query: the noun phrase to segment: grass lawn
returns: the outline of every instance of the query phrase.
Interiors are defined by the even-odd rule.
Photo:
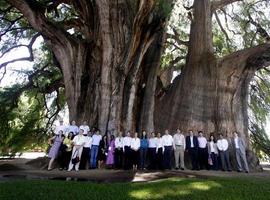
[[[16,181],[0,182],[0,200],[33,200],[31,199],[39,200],[78,200],[89,199],[93,200],[104,199],[110,199],[114,200],[119,199],[125,200],[132,199],[164,199],[207,200],[270,200],[270,180],[249,178],[211,178],[207,179],[183,178],[172,178],[149,183],[122,183],[98,184],[86,182],[60,181],[47,180],[29,181]]]

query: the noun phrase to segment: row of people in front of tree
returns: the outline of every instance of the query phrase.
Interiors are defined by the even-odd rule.
[[[62,168],[66,167],[69,161],[68,169],[70,172],[75,166],[75,170],[84,169],[88,161],[90,168],[95,168],[105,162],[110,167],[129,169],[146,168],[146,162],[149,162],[148,169],[172,169],[171,155],[174,153],[175,163],[175,168],[185,170],[184,157],[185,151],[188,152],[192,165],[192,170],[206,169],[210,168],[216,170],[221,166],[223,170],[231,171],[231,167],[228,148],[229,144],[227,139],[223,138],[221,133],[217,142],[212,134],[208,142],[204,136],[202,131],[198,131],[198,137],[193,134],[193,131],[189,131],[189,135],[185,137],[178,128],[175,134],[171,136],[167,129],[162,137],[159,132],[155,137],[155,133],[151,133],[149,138],[144,130],[140,139],[136,132],[132,138],[129,131],[123,138],[121,131],[115,139],[114,136],[109,134],[102,137],[98,130],[90,133],[81,128],[78,134],[72,140],[72,132],[65,138],[62,130],[58,131],[59,134],[53,137],[54,143],[48,155],[51,159],[49,163],[48,169],[52,170],[52,163],[56,157],[60,154],[59,159]],[[238,172],[244,169],[247,173],[249,170],[245,153],[245,141],[235,132],[235,136],[232,142],[235,151],[238,167]]]

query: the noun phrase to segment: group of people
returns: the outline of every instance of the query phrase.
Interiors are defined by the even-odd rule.
[[[208,141],[201,130],[196,136],[191,129],[186,137],[178,128],[172,136],[167,129],[164,134],[153,132],[149,134],[144,131],[139,135],[136,131],[133,135],[129,131],[123,136],[122,132],[118,132],[116,137],[110,133],[106,133],[103,137],[98,129],[94,129],[90,130],[86,122],[80,127],[76,126],[76,122],[73,120],[70,126],[64,126],[62,119],[59,126],[55,129],[55,135],[48,140],[51,146],[48,156],[50,158],[48,170],[53,170],[52,165],[55,159],[59,160],[60,169],[66,169],[70,171],[74,169],[78,171],[81,169],[90,169],[101,168],[105,165],[107,168],[133,170],[142,169],[159,170],[172,169],[172,157],[174,157],[174,164],[175,169],[185,170],[185,151],[189,156],[192,170],[208,169],[217,170],[232,171],[229,153],[229,145],[232,145],[236,156],[237,166],[239,172],[244,171],[248,174],[249,168],[246,157],[246,146],[245,141],[241,138],[237,132],[234,132],[234,137],[230,143],[222,134],[219,134],[219,139],[216,141],[215,137],[212,133]]]

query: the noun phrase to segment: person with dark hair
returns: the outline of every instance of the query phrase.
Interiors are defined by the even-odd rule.
[[[173,137],[173,145],[175,161],[175,169],[179,169],[179,157],[180,159],[180,164],[181,170],[184,170],[185,166],[184,161],[184,155],[186,143],[185,141],[185,137],[181,132],[179,128],[176,131],[176,132]]]
[[[173,137],[170,135],[168,130],[166,128],[165,133],[162,137],[163,147],[164,145],[163,152],[163,163],[164,169],[170,169],[172,168],[171,164],[171,160],[173,145]]]
[[[149,144],[148,149],[149,155],[148,153],[149,157],[149,164],[148,169],[152,170],[157,168],[156,164],[156,160],[157,156],[156,157],[157,151],[157,137],[156,137],[154,132],[153,131],[150,135],[150,137],[148,143]]]
[[[63,131],[61,129],[56,135],[49,139],[49,144],[51,145],[52,143],[52,145],[49,151],[48,156],[50,159],[48,166],[48,169],[49,171],[53,169],[52,166],[52,165],[54,161],[58,156],[60,151],[59,151],[61,146],[64,139]]]
[[[97,162],[97,158],[99,150],[99,146],[102,139],[102,135],[101,137],[99,130],[95,130],[97,131],[93,133],[92,138],[91,154],[90,163],[90,167],[91,169],[95,169],[96,167]]]
[[[156,169],[162,170],[164,169],[163,166],[163,157],[164,147],[162,139],[161,134],[160,132],[157,133],[156,146]]]
[[[108,150],[107,152],[108,148],[108,144],[107,135],[105,135],[107,134],[103,135],[102,140],[100,142],[98,152],[97,158],[98,162],[98,169],[102,169],[101,168],[104,162],[105,164],[107,155]]]
[[[189,130],[189,136],[186,137],[186,150],[188,153],[191,160],[192,166],[192,170],[199,170],[198,163],[198,139],[194,134],[192,130]]]
[[[141,170],[145,170],[146,168],[145,169],[147,155],[148,143],[148,141],[146,131],[143,131],[141,136],[140,143],[140,168]]]
[[[199,135],[198,138],[198,155],[199,165],[200,169],[209,169],[208,166],[208,156],[207,139],[203,136],[203,132],[201,131],[199,131],[198,134]]]
[[[72,143],[73,144],[73,148],[71,158],[68,169],[68,171],[71,171],[75,165],[75,171],[79,171],[79,168],[81,157],[82,152],[84,144],[85,144],[85,140],[83,134],[83,129],[80,129],[79,134],[74,137]]]
[[[68,130],[69,132],[73,132],[74,135],[77,135],[79,133],[79,129],[77,125],[76,126],[76,121],[74,120],[70,123],[72,124],[68,126]]]
[[[244,169],[246,173],[249,173],[249,168],[246,157],[246,144],[244,140],[239,135],[235,130],[234,135],[234,137],[232,141],[232,142],[236,156],[238,172],[242,172],[243,171],[242,162],[243,162]]]
[[[131,140],[132,138],[130,136],[130,132],[128,131],[123,139],[123,145],[124,161],[124,169],[127,170],[131,169],[132,165],[131,158],[132,154],[131,153]]]
[[[211,134],[209,140],[208,144],[208,148],[209,160],[212,162],[210,163],[208,162],[209,166],[210,164],[210,169],[214,170],[218,170],[218,152],[216,140],[213,134]]]
[[[90,168],[91,149],[92,143],[92,138],[89,131],[88,134],[85,134],[85,132],[82,134],[84,135],[85,143],[83,147],[82,156],[81,155],[81,160],[80,164],[79,169],[86,169],[86,164],[89,163],[88,169],[89,168]]]
[[[123,164],[123,140],[124,138],[122,136],[122,132],[120,131],[115,139],[115,168],[117,169],[121,169]]]
[[[133,170],[137,170],[138,167],[140,154],[139,155],[140,151],[139,153],[140,145],[140,139],[138,137],[138,133],[136,132],[135,131],[134,136],[131,140],[131,144],[130,147],[132,152],[131,156],[132,154],[132,160]]]
[[[225,171],[232,171],[231,168],[230,160],[229,156],[229,152],[228,147],[229,149],[229,144],[227,140],[223,136],[223,134],[219,134],[220,139],[217,142],[217,148],[218,148],[221,161],[222,166],[222,170]]]
[[[115,163],[114,155],[115,153],[115,139],[114,135],[112,135],[109,137],[110,139],[108,143],[108,153],[106,161],[106,165],[111,169],[112,169]]]
[[[72,142],[73,136],[74,138],[73,132],[69,132],[69,133],[65,139],[63,140],[62,149],[61,157],[60,162],[60,170],[64,169],[65,171],[68,167],[69,161],[70,161],[72,150]]]

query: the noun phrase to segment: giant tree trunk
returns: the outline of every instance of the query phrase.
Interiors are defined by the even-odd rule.
[[[203,130],[207,138],[212,133],[217,137],[219,133],[223,134],[231,141],[233,131],[238,131],[245,140],[249,150],[251,149],[249,143],[247,105],[248,101],[248,89],[249,83],[256,69],[250,66],[248,60],[252,59],[250,55],[254,55],[255,48],[237,52],[221,59],[215,58],[212,41],[212,17],[211,4],[209,0],[194,0],[194,18],[191,25],[189,48],[186,65],[181,72],[181,73],[174,81],[168,92],[156,101],[155,118],[155,125],[156,129],[163,132],[166,128],[172,131],[179,127],[185,134],[190,130],[196,131]],[[248,156],[251,169],[260,168],[258,165],[258,160],[250,150]],[[231,158],[236,157],[231,151]],[[236,168],[235,159],[232,159],[233,163]]]

